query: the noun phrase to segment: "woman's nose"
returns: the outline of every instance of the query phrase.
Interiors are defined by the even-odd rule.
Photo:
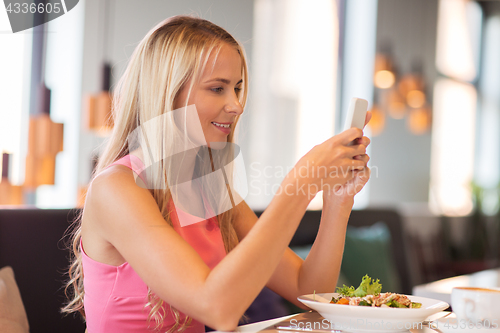
[[[237,97],[237,95],[229,100],[228,101],[224,108],[225,111],[229,113],[234,113],[236,116],[241,114],[243,111],[243,109],[239,100]]]

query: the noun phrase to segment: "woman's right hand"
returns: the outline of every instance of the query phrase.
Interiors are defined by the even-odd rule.
[[[369,142],[369,140],[355,140],[363,137],[363,130],[356,128],[351,128],[337,135],[314,147],[300,159],[287,176],[292,179],[297,186],[296,190],[303,194],[305,192],[311,200],[320,190],[331,190],[343,185],[354,177],[355,170],[363,170],[366,166],[365,161],[358,159],[354,159],[355,156],[366,154],[366,145],[362,143],[358,144],[352,144],[353,140],[364,142]]]

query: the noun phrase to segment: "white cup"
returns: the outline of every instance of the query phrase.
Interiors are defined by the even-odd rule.
[[[491,324],[496,323],[496,325],[500,324],[500,289],[469,287],[457,287],[452,289],[451,300],[452,310],[456,315],[458,320],[462,320],[474,322],[479,322]]]

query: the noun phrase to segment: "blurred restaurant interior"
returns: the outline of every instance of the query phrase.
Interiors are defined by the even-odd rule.
[[[2,154],[0,192],[0,264],[13,266],[17,278],[23,274],[10,260],[2,243],[19,242],[7,230],[22,219],[34,223],[50,222],[61,211],[62,229],[21,226],[17,230],[27,240],[34,231],[55,240],[58,253],[63,251],[63,232],[71,222],[73,211],[82,207],[92,171],[104,143],[112,130],[111,101],[114,86],[122,74],[136,45],[155,24],[170,16],[184,14],[200,16],[224,27],[244,46],[250,69],[250,95],[238,129],[238,142],[244,159],[247,181],[243,195],[253,210],[259,214],[265,209],[287,171],[311,148],[340,132],[351,97],[367,98],[373,117],[364,134],[372,139],[369,151],[372,174],[369,183],[357,196],[347,238],[340,282],[355,284],[366,270],[380,271],[380,255],[388,258],[387,270],[398,271],[393,287],[410,293],[413,286],[452,276],[500,267],[500,1],[448,0],[125,0],[81,0],[75,7],[59,18],[24,32],[0,35],[0,150]],[[306,256],[314,238],[322,202],[320,194],[312,202],[292,245],[298,254]],[[7,12],[0,11],[0,31],[10,30]],[[21,290],[29,318],[31,305]],[[397,251],[404,260],[393,259]]]

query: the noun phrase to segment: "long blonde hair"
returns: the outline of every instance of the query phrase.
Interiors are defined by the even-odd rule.
[[[176,16],[165,20],[152,29],[137,46],[123,75],[117,85],[113,95],[113,108],[114,128],[92,175],[92,180],[109,165],[132,152],[128,142],[134,130],[154,118],[168,115],[160,138],[154,133],[143,133],[148,144],[148,154],[144,154],[144,158],[148,158],[158,162],[156,168],[149,171],[165,176],[152,179],[166,181],[171,175],[171,165],[167,162],[163,162],[162,157],[172,144],[169,140],[176,130],[173,117],[174,102],[179,93],[190,81],[188,99],[194,85],[200,77],[211,54],[217,55],[223,45],[233,46],[238,52],[242,62],[242,89],[239,94],[240,103],[244,108],[248,92],[248,70],[243,48],[227,31],[206,20],[188,16]],[[81,234],[81,214],[74,226],[72,234],[72,263],[69,269],[69,279],[66,285],[66,293],[69,299],[68,304],[61,310],[65,313],[80,312],[85,319],[85,312],[83,306],[84,291],[83,284],[83,273],[80,244]],[[231,208],[217,216],[226,252],[231,251],[238,241],[232,222],[233,212]],[[172,225],[168,204],[173,195],[166,183],[148,187],[167,223]],[[162,326],[166,314],[163,306],[164,302],[149,290],[148,303],[144,305],[150,308],[148,319],[156,320],[156,329]],[[170,308],[177,322],[169,331],[184,330],[192,320],[187,316],[183,322],[177,309]],[[233,142],[234,130],[238,120],[238,116],[228,137],[228,142]]]

